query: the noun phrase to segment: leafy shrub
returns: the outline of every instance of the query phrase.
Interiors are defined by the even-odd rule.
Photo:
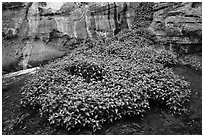
[[[176,56],[171,52],[164,50],[156,50],[150,46],[153,43],[139,33],[126,32],[125,35],[118,35],[112,40],[104,43],[98,42],[88,43],[85,45],[76,49],[69,55],[60,61],[53,63],[47,68],[37,73],[36,77],[26,83],[22,90],[22,95],[21,104],[25,107],[29,106],[40,109],[41,114],[47,117],[52,124],[64,126],[68,129],[76,128],[84,126],[93,128],[93,130],[100,129],[104,122],[111,122],[114,120],[122,118],[126,115],[131,116],[142,114],[150,108],[150,102],[153,101],[165,106],[174,113],[178,113],[180,114],[187,111],[185,104],[186,104],[191,93],[188,82],[173,73],[171,66],[177,63]]]
[[[86,81],[86,82],[90,82],[92,80],[97,80],[95,81],[102,80],[103,78],[103,73],[104,73],[102,68],[100,68],[96,65],[92,64],[88,64],[87,62],[76,62],[72,64],[66,68],[64,69],[67,70],[71,75],[75,75],[83,77]]]
[[[201,58],[198,57],[194,55],[186,55],[188,56],[184,56],[184,57],[180,59],[183,64],[197,70],[202,70],[202,62]]]
[[[172,70],[173,69],[166,68],[164,69],[159,70],[161,71],[155,71],[151,73],[146,74],[142,74],[145,75],[141,77],[141,83],[140,81],[138,87],[143,87],[143,89],[145,89],[150,97],[150,99],[157,103],[162,104],[163,104],[169,108],[172,112],[176,114],[180,114],[183,112],[187,112],[187,109],[183,106],[188,102],[189,102],[190,93],[191,93],[189,86],[190,86],[189,83],[183,80],[177,75],[174,74]]]
[[[112,121],[120,118],[125,115],[134,115],[143,113],[147,109],[149,105],[147,99],[148,96],[147,93],[142,93],[142,89],[138,89],[134,85],[124,81],[120,81],[116,78],[107,79],[100,81],[93,81],[89,83],[85,82],[83,78],[79,76],[73,75],[69,75],[66,71],[62,71],[50,70],[42,71],[38,74],[36,78],[28,82],[24,88],[22,93],[23,97],[21,102],[24,107],[28,105],[36,107],[41,106],[40,110],[44,115],[48,116],[49,122],[58,125],[66,126],[68,130],[69,129],[77,127],[86,126],[91,127],[95,130],[101,127],[104,122],[112,122]]]
[[[132,29],[137,28],[144,28],[142,27],[147,28],[149,26],[150,26],[151,23],[153,19],[154,10],[153,9],[155,4],[152,2],[141,2],[137,8],[136,9],[135,14],[136,12],[134,23],[134,25],[132,25]]]
[[[160,54],[157,54],[156,60],[155,61],[165,65],[166,66],[171,66],[177,64],[178,62],[177,58],[172,52],[162,49],[163,50],[159,50],[156,52]]]
[[[128,51],[128,47],[122,48],[123,46],[118,45],[118,48],[112,49],[116,53],[108,53],[111,49],[112,45],[102,52],[94,51],[95,49],[84,50],[83,48],[73,53],[69,56],[61,61],[63,63],[56,66],[52,65],[50,68],[40,71],[35,78],[27,82],[25,86],[22,89],[22,98],[21,103],[24,107],[31,106],[35,108],[39,108],[42,115],[47,116],[51,124],[66,126],[67,130],[83,126],[94,128],[92,130],[100,129],[102,124],[105,122],[111,122],[114,120],[119,119],[126,115],[132,116],[142,114],[149,109],[149,101],[152,100],[166,106],[175,113],[181,113],[186,111],[186,108],[182,105],[187,102],[190,94],[189,84],[185,81],[173,73],[171,69],[164,67],[165,63],[172,63],[174,58],[166,52],[159,52],[155,51],[151,48],[139,48],[136,50],[130,50],[133,54],[129,54],[131,59],[123,59],[119,56],[124,50]]]
[[[120,33],[116,36],[118,41],[119,41],[131,44],[131,45],[141,47],[149,47],[153,45],[154,43],[154,38],[155,36],[150,35],[149,31],[146,29],[135,29],[133,30],[128,31],[130,32],[126,32],[124,35],[122,32]]]

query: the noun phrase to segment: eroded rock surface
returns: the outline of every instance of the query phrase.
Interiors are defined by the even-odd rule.
[[[90,2],[60,2],[56,3],[48,2],[7,2],[2,5],[3,10],[2,13],[3,27],[2,25],[3,44],[2,48],[3,60],[3,70],[13,67],[23,68],[32,67],[30,64],[40,61],[56,58],[63,56],[68,50],[72,49],[75,45],[88,39],[102,39],[118,33],[123,30],[131,29],[133,27],[139,28],[150,24],[149,29],[150,32],[157,37],[158,42],[165,42],[170,48],[174,45],[173,49],[187,53],[194,53],[202,50],[202,3],[196,2],[177,2],[179,3],[171,2],[156,3],[154,4],[136,2],[132,3],[128,2],[102,2],[98,3]],[[150,15],[152,8],[154,9],[154,16]],[[28,44],[29,42],[31,46],[29,48]]]
[[[177,3],[173,2],[164,2],[160,3],[156,3],[154,7],[154,11],[153,21],[151,25],[149,26],[149,30],[155,35],[157,36],[158,41],[162,41],[168,43],[178,44],[186,53],[190,53],[194,52],[201,51],[202,45],[202,3],[200,2],[187,2],[183,3],[181,2]]]
[[[14,63],[24,67],[25,69],[30,62],[39,60],[38,59],[34,59],[30,60],[34,53],[32,49],[38,49],[40,44],[40,48],[50,48],[55,51],[50,53],[49,52],[39,53],[43,56],[39,59],[41,60],[45,60],[49,59],[47,54],[51,54],[52,58],[62,56],[66,50],[65,47],[76,44],[78,40],[95,39],[99,39],[103,37],[109,37],[116,34],[122,30],[131,28],[135,20],[135,11],[140,3],[134,3],[118,2],[114,3],[104,2],[96,3],[92,2],[88,3],[64,2],[55,3],[47,2],[39,2],[17,3],[12,2],[8,3],[3,3],[3,9],[2,13],[3,17],[3,31],[2,31],[4,40],[3,51],[9,51],[9,53],[3,54],[4,58],[3,69],[10,65],[6,60],[9,60],[9,58],[16,58]],[[14,41],[13,45],[6,44],[11,41]],[[11,46],[14,48],[12,53],[10,51]],[[18,53],[18,58],[13,53],[13,52]],[[29,49],[28,42],[31,45]],[[39,45],[35,42],[39,43],[41,41]],[[19,46],[21,50],[18,49]]]

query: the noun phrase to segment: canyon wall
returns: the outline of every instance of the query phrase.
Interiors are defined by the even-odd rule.
[[[32,67],[32,62],[36,62],[37,59],[34,57],[40,57],[40,61],[46,60],[50,58],[56,58],[62,56],[66,53],[67,48],[76,44],[78,40],[95,39],[99,39],[103,37],[109,37],[125,29],[130,29],[135,19],[135,11],[140,3],[133,3],[119,2],[113,3],[107,2],[101,3],[103,2],[97,3],[91,2],[87,3],[83,2],[78,3],[70,2],[61,2],[57,3],[45,2],[29,2],[25,3],[19,2],[8,2],[3,4],[3,9],[2,13],[3,27],[2,31],[3,39],[3,61],[2,63],[5,70],[12,64],[15,66],[26,68],[30,66]],[[43,52],[38,52],[42,50]]]
[[[170,48],[175,48],[175,50],[182,50],[183,53],[190,53],[201,52],[202,50],[202,3],[200,2],[177,2],[179,3],[171,2],[164,2],[160,3],[155,3],[154,8],[153,6],[154,11],[153,20],[150,26],[149,25],[149,30],[152,34],[156,36],[158,41],[161,42],[168,43],[170,44]]]
[[[135,15],[135,10],[139,3],[128,3],[124,2],[120,3],[121,2],[111,3],[108,2],[104,3],[92,3],[80,4],[69,2],[71,3],[55,3],[62,6],[55,6],[57,7],[51,6],[49,3],[35,2],[32,3],[24,3],[24,8],[17,10],[22,13],[16,13],[18,17],[14,19],[13,25],[11,26],[4,27],[3,33],[6,34],[9,32],[13,34],[13,35],[17,35],[24,38],[27,37],[33,37],[33,38],[37,37],[41,38],[48,39],[51,32],[56,31],[63,34],[63,35],[67,35],[72,38],[73,37],[81,39],[85,39],[89,37],[91,38],[96,37],[102,33],[112,33],[116,34],[123,29],[129,29],[133,23]]]
[[[60,57],[64,55],[76,46],[77,43],[81,43],[91,39],[101,39],[113,36],[123,30],[128,30],[134,28],[148,27],[150,34],[156,36],[156,41],[160,43],[164,43],[168,49],[179,51],[189,54],[190,53],[201,52],[202,46],[202,2],[162,2],[158,3],[124,2],[102,2],[98,3],[94,2],[61,2],[57,3],[47,2],[7,2],[2,4],[2,34],[3,38],[2,45],[2,66],[5,71],[12,68],[25,69],[28,67],[32,67],[37,62],[41,62]]]

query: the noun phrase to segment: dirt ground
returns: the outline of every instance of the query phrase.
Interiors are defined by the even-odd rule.
[[[191,83],[191,88],[193,91],[191,98],[191,105],[188,114],[180,116],[174,116],[168,111],[157,106],[152,106],[150,111],[144,114],[144,117],[127,117],[109,124],[105,124],[102,129],[97,131],[94,133],[87,129],[78,129],[67,132],[65,128],[54,127],[53,125],[49,125],[48,121],[44,118],[40,117],[39,112],[32,110],[27,110],[20,108],[20,89],[23,85],[26,79],[32,78],[32,75],[26,75],[18,77],[11,79],[3,79],[2,102],[2,135],[10,134],[9,135],[17,134],[42,135],[46,134],[51,135],[73,134],[78,135],[92,134],[103,135],[160,135],[187,135],[185,134],[202,135],[202,72],[193,70],[191,68],[183,66],[178,66],[174,68],[174,72],[178,75],[186,77],[184,78]]]

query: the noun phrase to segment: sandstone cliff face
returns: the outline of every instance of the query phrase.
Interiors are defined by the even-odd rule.
[[[3,42],[2,50],[3,58],[2,60],[3,70],[7,70],[10,66],[22,68],[32,67],[35,62],[47,60],[60,57],[66,53],[67,49],[71,49],[76,44],[87,39],[99,39],[109,37],[123,30],[130,29],[134,26],[136,28],[150,25],[149,30],[152,34],[156,36],[158,42],[163,42],[173,46],[178,45],[179,49],[187,53],[201,51],[202,46],[202,8],[201,3],[194,2],[188,3],[179,3],[171,2],[155,3],[153,8],[154,12],[153,21],[151,22],[153,16],[147,16],[147,11],[151,11],[152,7],[147,3],[136,3],[117,2],[115,3],[111,2],[97,3],[91,2],[87,3],[83,2],[80,3],[68,2],[53,3],[49,2],[19,2],[17,3],[11,2],[9,3],[3,3],[2,20],[3,20],[2,27]],[[148,6],[151,9],[147,9]]]
[[[57,7],[57,9],[53,7],[49,7],[49,4],[43,5],[39,3],[33,3],[29,9],[27,20],[28,20],[29,24],[28,26],[29,28],[28,36],[37,36],[41,37],[43,36],[48,38],[50,37],[45,35],[50,33],[54,30],[58,31],[64,35],[67,35],[72,38],[73,37],[81,39],[85,39],[89,37],[94,38],[101,34],[99,32],[113,33],[117,33],[121,30],[130,28],[133,23],[135,11],[133,10],[137,7],[137,3],[131,4],[133,3],[91,3],[79,5],[75,3],[64,3],[61,7]]]
[[[158,41],[163,42],[180,45],[178,46],[183,49],[184,52],[188,53],[192,53],[197,51],[201,51],[202,45],[202,3],[197,2],[183,3],[168,2],[164,3],[156,3],[154,7],[154,11],[153,21],[149,27],[149,29],[152,33],[153,34],[157,36]]]
[[[65,54],[66,49],[65,51],[64,47],[68,47],[77,43],[77,38],[78,40],[95,39],[99,39],[103,37],[108,37],[117,33],[124,29],[130,29],[135,19],[135,10],[139,3],[119,3],[121,2],[113,3],[68,3],[60,2],[62,3],[38,2],[31,2],[27,3],[3,3],[3,28],[2,32],[4,40],[3,51],[8,51],[3,54],[4,57],[3,62],[3,68],[8,68],[5,66],[9,66],[9,59],[12,59],[12,64],[16,63],[24,68],[28,67],[30,62],[36,62],[36,59],[31,55],[41,56],[41,60],[49,59],[48,55],[53,58],[59,57]],[[47,49],[51,48],[50,52],[37,52],[41,50],[40,48],[47,48]],[[7,43],[14,41],[13,45]],[[5,42],[8,40],[10,42]],[[37,45],[41,45],[40,47]]]
[[[55,3],[57,4],[61,4],[61,6],[54,7],[47,3],[42,4],[42,2],[34,2],[32,3],[24,3],[24,8],[17,10],[18,13],[14,13],[16,16],[12,19],[14,20],[13,25],[9,24],[10,25],[4,27],[5,31],[2,33],[7,34],[6,30],[11,30],[13,35],[17,35],[23,37],[27,36],[28,37],[40,37],[45,36],[43,37],[49,38],[49,34],[54,30],[56,30],[64,35],[66,34],[70,37],[75,37],[80,39],[84,39],[88,37],[96,37],[102,33],[117,33],[123,29],[128,29],[132,26],[135,16],[135,10],[139,4],[137,3],[125,3],[127,2],[119,3],[121,2],[113,3],[92,3],[84,4],[80,5],[75,3]]]

